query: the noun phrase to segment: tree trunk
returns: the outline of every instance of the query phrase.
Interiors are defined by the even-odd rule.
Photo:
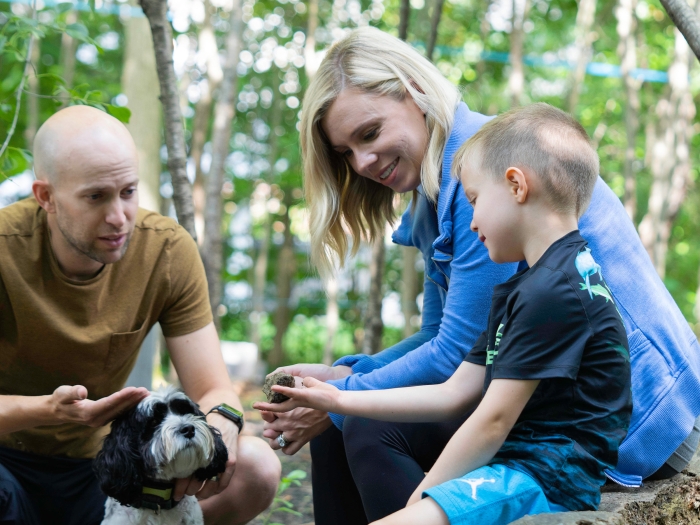
[[[194,164],[196,173],[193,188],[193,198],[195,210],[195,225],[199,239],[204,237],[204,213],[206,198],[204,175],[202,171],[201,161],[204,145],[207,138],[213,103],[213,94],[221,83],[223,76],[217,44],[211,20],[215,10],[214,6],[208,1],[204,1],[205,17],[199,31],[198,44],[198,52],[204,56],[206,67],[206,82],[199,82],[200,92],[200,97],[195,106],[190,154]]]
[[[402,272],[402,292],[401,296],[402,310],[405,322],[404,327],[404,337],[408,337],[415,333],[415,329],[411,322],[412,318],[418,315],[419,312],[417,307],[416,300],[419,290],[418,272],[416,270],[415,265],[416,257],[419,251],[414,247],[402,246],[403,265]]]
[[[596,6],[596,0],[579,0],[575,29],[575,43],[577,59],[575,67],[570,79],[570,87],[567,107],[570,113],[574,114],[578,103],[580,92],[585,78],[586,68],[591,56],[594,33],[592,29],[595,18]]]
[[[278,259],[276,280],[277,296],[277,304],[274,316],[275,333],[272,351],[268,360],[271,367],[276,368],[283,362],[284,358],[283,338],[289,326],[291,317],[289,303],[291,295],[293,278],[296,271],[296,265],[294,249],[294,237],[291,231],[289,211],[292,203],[291,188],[287,188],[285,192],[284,204],[286,209],[282,217],[282,222],[284,226],[284,241],[279,253]]]
[[[697,15],[685,0],[659,0],[668,13],[672,21],[683,35],[696,56],[700,61],[700,22]]]
[[[326,320],[327,334],[326,343],[324,347],[322,361],[326,366],[331,366],[333,362],[333,352],[335,337],[338,328],[339,322],[338,289],[338,285],[335,277],[331,277],[326,283],[327,299]]]
[[[521,105],[524,88],[524,67],[523,60],[524,38],[524,22],[527,18],[530,6],[530,0],[512,0],[512,24],[510,44],[510,53],[511,71],[508,84],[511,97],[511,107],[517,107]]]
[[[627,138],[624,167],[625,191],[623,201],[626,210],[631,219],[635,220],[637,204],[636,199],[636,177],[634,167],[637,134],[639,130],[640,90],[642,82],[632,77],[632,73],[637,66],[636,45],[636,20],[635,11],[637,4],[637,0],[620,0],[616,13],[618,22],[617,27],[619,38],[618,52],[621,62],[621,72],[625,95],[625,126]]]
[[[310,79],[315,73],[319,64],[316,57],[316,36],[315,36],[318,24],[318,0],[309,0],[308,5],[308,15],[307,32],[304,50],[305,64],[305,70],[308,78]]]
[[[64,32],[61,37],[61,45],[60,58],[61,72],[66,88],[69,89],[73,87],[73,82],[75,71],[76,62],[77,40]],[[71,9],[66,16],[66,25],[75,24],[78,20],[77,11]],[[61,107],[66,107],[70,101],[66,94],[66,98],[62,103]]]
[[[383,294],[382,286],[385,255],[384,236],[383,235],[375,239],[372,245],[371,257],[369,266],[370,272],[370,287],[364,326],[363,354],[375,354],[381,350],[381,344],[383,328],[383,324],[381,315]]]
[[[179,95],[172,57],[172,31],[166,16],[167,12],[167,3],[163,0],[140,0],[140,4],[150,24],[152,35],[160,88],[160,98],[164,109],[165,138],[168,154],[167,165],[172,178],[173,194],[173,200],[179,222],[196,241],[197,236],[194,226],[194,209],[190,184],[186,172],[186,152],[183,121],[179,101]]]
[[[230,26],[226,41],[226,54],[224,74],[214,112],[214,120],[212,136],[212,160],[207,182],[205,217],[205,233],[201,252],[209,287],[209,296],[216,327],[220,329],[219,313],[222,297],[222,273],[223,259],[222,216],[223,203],[221,193],[224,177],[226,159],[228,155],[232,124],[235,114],[235,101],[237,93],[237,69],[241,45],[242,24],[240,4],[239,0],[234,0],[230,16]]]
[[[271,219],[269,213],[266,208],[263,220],[263,235],[255,264],[253,290],[253,310],[251,316],[251,340],[260,347],[261,339],[260,326],[264,309],[264,295],[266,284],[267,270],[269,254]],[[280,84],[279,71],[273,70],[273,98],[271,108],[272,112],[270,120],[269,149],[268,160],[270,168],[270,177],[274,172],[274,166],[276,162],[278,153],[278,138],[275,130],[282,122],[284,100],[281,99],[279,88]],[[264,198],[269,200],[269,194]]]
[[[400,17],[398,31],[398,35],[400,39],[406,41],[408,31],[410,15],[410,0],[400,0]]]
[[[160,155],[162,111],[157,97],[158,89],[158,79],[155,59],[148,21],[144,18],[131,17],[124,22],[125,43],[122,76],[122,89],[127,98],[131,116],[130,121],[127,125],[136,145],[139,159],[139,206],[157,212],[161,210],[160,185],[161,161]]]
[[[653,177],[647,212],[639,226],[640,236],[660,276],[664,276],[667,250],[671,227],[685,197],[688,184],[690,180],[690,144],[693,134],[692,122],[697,111],[689,87],[689,67],[693,62],[688,45],[680,32],[676,30],[675,56],[669,71],[669,93],[656,104],[658,126],[649,128],[647,149],[650,153],[650,166]]]
[[[41,40],[36,39],[32,48],[30,73],[27,80],[27,91],[26,95],[27,107],[27,119],[24,133],[27,149],[31,151],[33,148],[33,141],[39,126],[39,95],[40,87],[38,75],[39,71],[41,51]]]
[[[426,57],[431,61],[433,60],[433,56],[438,34],[438,30],[443,8],[444,4],[444,0],[435,0],[434,10],[432,14],[430,31],[428,43],[426,50]]]

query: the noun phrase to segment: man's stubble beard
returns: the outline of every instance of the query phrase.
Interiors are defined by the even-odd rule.
[[[80,253],[93,260],[102,264],[110,264],[122,259],[124,256],[130,242],[133,231],[127,234],[127,237],[123,245],[120,250],[119,258],[115,261],[106,261],[99,251],[94,248],[94,243],[84,242],[77,240],[67,229],[63,227],[60,220],[56,220],[56,224],[60,232],[71,247]]]

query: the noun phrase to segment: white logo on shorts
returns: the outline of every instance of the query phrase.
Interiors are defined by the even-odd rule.
[[[484,483],[495,483],[495,479],[478,478],[479,479],[462,479],[456,480],[462,482],[467,483],[471,486],[472,490],[472,497],[475,501],[477,499],[476,495],[478,486]]]

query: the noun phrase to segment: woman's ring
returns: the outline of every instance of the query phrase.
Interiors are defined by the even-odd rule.
[[[285,439],[282,433],[277,438],[277,442],[281,449],[287,446],[288,444]]]

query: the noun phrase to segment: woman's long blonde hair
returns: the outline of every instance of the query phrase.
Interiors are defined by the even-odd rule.
[[[375,28],[356,29],[329,49],[304,96],[300,135],[304,169],[305,196],[310,214],[311,260],[323,278],[328,278],[337,265],[342,265],[348,252],[348,243],[345,226],[353,239],[351,254],[356,253],[361,237],[373,240],[382,236],[387,222],[394,219],[393,190],[367,178],[357,175],[342,155],[332,150],[321,128],[321,121],[342,90],[352,87],[372,94],[390,96],[401,102],[408,92],[424,114],[430,140],[421,167],[421,180],[424,194],[435,202],[439,191],[443,151],[452,127],[455,110],[461,98],[458,89],[441,74],[438,69],[408,44]]]

